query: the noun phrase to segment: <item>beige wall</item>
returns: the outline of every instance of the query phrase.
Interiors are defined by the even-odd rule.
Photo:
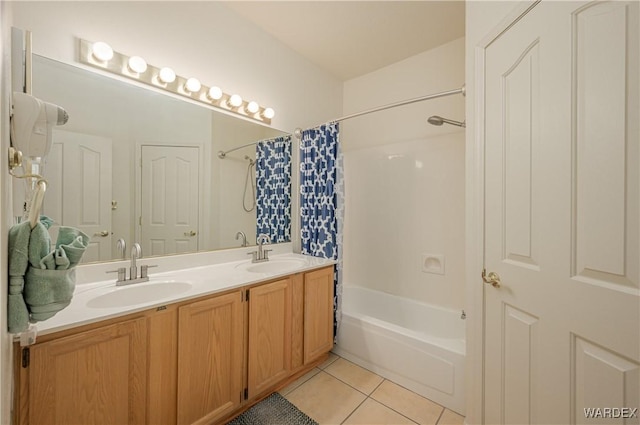
[[[11,367],[11,338],[7,331],[7,317],[6,313],[8,280],[7,257],[7,234],[11,221],[10,194],[10,180],[6,158],[7,150],[9,146],[9,93],[11,85],[10,80],[10,34],[11,4],[6,2],[0,2],[0,32],[1,36],[0,43],[0,151],[4,159],[0,161],[0,253],[0,303],[0,424],[10,424],[12,378]]]

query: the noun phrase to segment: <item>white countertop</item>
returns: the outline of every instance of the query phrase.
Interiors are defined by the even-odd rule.
[[[247,270],[252,266],[251,260],[229,261],[220,263],[154,273],[154,268],[149,270],[150,282],[138,283],[122,286],[115,286],[115,274],[108,275],[111,279],[87,283],[78,284],[70,305],[50,319],[36,324],[39,335],[51,333],[108,319],[220,292],[330,265],[336,261],[292,253],[270,255],[272,264],[289,264],[287,269],[276,272],[267,271],[255,272]],[[182,292],[164,297],[157,291],[153,300],[126,306],[108,307],[95,307],[95,298],[117,291],[125,291],[134,287],[157,285],[164,282],[185,282]],[[138,264],[152,264],[152,260]]]

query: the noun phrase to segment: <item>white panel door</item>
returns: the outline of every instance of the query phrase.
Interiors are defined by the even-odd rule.
[[[640,196],[639,71],[638,2],[540,2],[485,49],[485,266],[487,271],[499,274],[501,287],[484,284],[485,345],[484,362],[484,423],[491,424],[639,423],[640,385]]]
[[[196,251],[198,247],[197,233],[199,228],[198,217],[199,202],[198,192],[199,147],[154,146],[144,145],[142,149],[141,222],[141,244],[144,255],[158,255]]]
[[[50,217],[63,225],[79,228],[90,237],[90,243],[83,256],[82,262],[102,261],[111,260],[111,240],[112,230],[111,225],[112,175],[112,139],[66,131],[54,131],[52,153],[62,153],[61,157],[55,154],[52,159],[58,158],[58,166],[62,167],[62,183],[52,183],[52,193],[61,194],[61,206],[48,193],[45,198],[45,212],[61,212],[61,216]],[[52,231],[52,236],[55,242],[55,236]],[[50,169],[53,165],[48,163]]]

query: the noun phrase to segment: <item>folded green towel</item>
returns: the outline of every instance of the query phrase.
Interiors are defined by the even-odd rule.
[[[55,248],[52,252],[48,228],[53,222],[44,215],[32,230],[27,221],[11,228],[9,234],[9,260],[10,278],[8,320],[10,332],[15,333],[23,331],[28,327],[28,321],[35,322],[48,319],[70,304],[75,287],[75,267],[80,261],[89,243],[89,237],[80,230],[64,226],[60,227]]]
[[[22,294],[24,287],[24,278],[28,265],[28,253],[31,230],[29,222],[26,221],[12,227],[9,231],[8,239],[9,263],[8,267],[9,271],[8,324],[9,332],[14,333],[18,333],[28,329],[29,313]]]

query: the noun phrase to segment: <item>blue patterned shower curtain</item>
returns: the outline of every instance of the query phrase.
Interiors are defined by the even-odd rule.
[[[339,123],[329,123],[316,128],[303,131],[300,146],[300,192],[301,230],[302,253],[319,257],[334,259],[338,261],[334,278],[334,337],[337,332],[341,318],[342,270],[342,229],[344,213],[344,192],[342,156],[339,144]]]
[[[271,238],[272,243],[287,242],[291,240],[291,142],[291,135],[258,142],[256,146],[256,179],[257,231],[256,235],[265,234]]]

